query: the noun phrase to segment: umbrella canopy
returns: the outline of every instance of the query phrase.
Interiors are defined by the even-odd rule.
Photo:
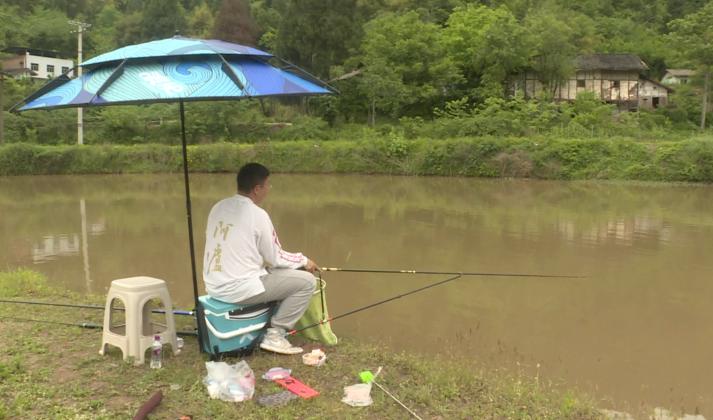
[[[279,61],[270,54],[253,48],[216,40],[202,40],[178,37],[124,47],[91,59],[83,63],[84,75],[70,80],[67,74],[61,75],[27,98],[15,108],[19,111],[38,109],[155,103],[162,102],[239,99],[259,97],[320,95],[333,93],[332,89],[314,77],[292,65],[273,65],[270,61]]]
[[[66,73],[51,81],[15,106],[10,110],[17,112],[28,110],[155,103],[162,102],[179,102],[182,139],[183,167],[190,253],[195,304],[199,305],[197,282],[185,129],[184,101],[229,100],[262,97],[321,95],[335,93],[331,87],[303,70],[266,52],[242,45],[216,40],[201,40],[177,36],[172,38],[128,46],[100,55],[81,64],[86,71],[80,77],[72,79]],[[203,352],[201,323],[198,323],[199,348]]]

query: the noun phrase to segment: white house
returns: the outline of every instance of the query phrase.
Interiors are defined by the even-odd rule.
[[[670,93],[674,90],[656,81],[642,77],[638,86],[638,105],[639,109],[653,109],[667,105]]]
[[[580,55],[574,59],[573,66],[576,72],[553,88],[550,93],[556,101],[574,101],[578,94],[584,92],[592,92],[598,98],[608,103],[616,104],[620,109],[656,108],[668,103],[668,94],[673,90],[657,82],[641,76],[644,71],[648,70],[648,66],[637,56],[633,54],[601,54]],[[513,80],[512,87],[514,91],[522,91],[525,98],[535,98],[543,93],[545,86],[534,71],[528,71]]]
[[[48,79],[56,77],[71,70],[74,66],[73,60],[62,58],[58,52],[19,47],[8,47],[2,52],[13,54],[13,56],[2,60],[2,68],[5,73],[15,75],[18,77],[30,77],[36,79]]]
[[[662,79],[662,83],[674,85],[675,84],[685,84],[689,83],[690,79],[695,75],[695,71],[690,69],[667,69],[666,73]]]

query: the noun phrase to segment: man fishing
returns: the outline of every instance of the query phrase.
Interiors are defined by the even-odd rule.
[[[318,265],[301,253],[292,253],[283,250],[268,213],[259,206],[267,197],[271,188],[268,168],[258,163],[247,163],[237,173],[237,194],[220,201],[211,208],[207,223],[204,262],[204,278],[207,292],[211,297],[225,302],[243,304],[255,304],[278,301],[277,309],[271,319],[271,325],[260,345],[262,349],[282,354],[295,354],[303,352],[301,348],[292,346],[285,337],[286,331],[291,330],[306,310],[316,286],[316,281],[312,273],[318,270]]]

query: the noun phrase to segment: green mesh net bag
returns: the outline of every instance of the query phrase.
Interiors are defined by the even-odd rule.
[[[320,323],[322,323],[318,325],[297,333],[297,335],[311,340],[320,342],[326,345],[336,345],[338,342],[338,338],[333,332],[331,328],[330,322],[326,321],[329,317],[326,298],[326,282],[321,277],[317,280],[318,286],[314,293],[307,309],[302,317],[297,323],[294,328],[296,330]]]

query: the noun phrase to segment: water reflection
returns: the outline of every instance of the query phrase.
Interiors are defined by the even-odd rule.
[[[671,240],[672,228],[662,220],[643,216],[636,216],[626,219],[605,220],[596,225],[580,231],[572,220],[561,220],[557,222],[557,231],[569,242],[586,244],[594,246],[608,242],[612,242],[626,246],[634,246],[636,240],[648,241],[655,243],[666,243]]]
[[[394,347],[430,353],[449,351],[469,355],[488,365],[525,368],[540,365],[540,375],[613,397],[617,409],[644,403],[684,409],[713,416],[713,366],[708,362],[713,351],[713,315],[709,302],[713,289],[713,268],[708,254],[713,244],[713,188],[705,186],[671,186],[604,183],[575,183],[406,177],[276,175],[267,205],[287,250],[301,250],[323,265],[448,271],[581,273],[589,275],[585,280],[467,278],[337,321],[335,328],[341,334],[384,342]],[[35,266],[54,282],[78,291],[103,293],[113,279],[143,274],[165,279],[178,306],[190,307],[192,292],[182,183],[179,175],[142,176],[34,177],[0,178],[0,244],[0,266]],[[329,273],[327,277],[331,312],[336,314],[416,288],[439,278]],[[192,176],[194,219],[198,254],[202,253],[206,214],[215,202],[235,191],[233,174]]]
[[[42,263],[54,260],[61,256],[73,256],[78,254],[80,245],[79,235],[75,234],[61,234],[57,235],[44,236],[40,242],[33,244],[32,249],[32,257],[33,263]]]
[[[104,218],[100,218],[98,221],[88,224],[86,213],[86,202],[84,198],[80,198],[78,208],[80,219],[80,233],[70,233],[46,235],[39,241],[32,244],[31,255],[33,264],[40,264],[54,261],[61,257],[72,257],[77,256],[81,252],[84,275],[85,292],[93,294],[92,287],[91,271],[89,260],[89,245],[88,236],[98,236],[103,234],[106,230],[106,222]]]
[[[48,235],[43,236],[41,239],[32,244],[31,254],[33,263],[39,264],[55,260],[60,257],[70,257],[79,255],[81,249],[85,260],[88,260],[88,242],[87,235],[98,236],[102,234],[106,231],[106,225],[104,220],[101,220],[96,223],[92,223],[87,227],[84,199],[82,199],[80,204],[81,228],[81,233],[71,233]]]

